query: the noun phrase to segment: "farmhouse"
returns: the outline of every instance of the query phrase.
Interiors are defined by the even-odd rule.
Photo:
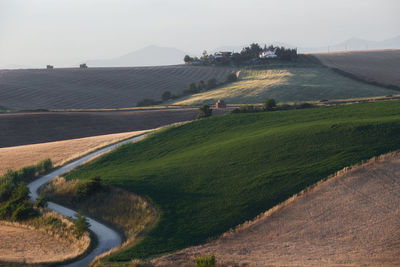
[[[259,54],[259,58],[263,59],[276,58],[277,58],[277,56],[275,52],[276,51],[272,51],[268,50],[267,51],[263,51]]]
[[[227,107],[225,101],[221,99],[219,99],[216,103],[216,108],[219,109],[223,109]]]

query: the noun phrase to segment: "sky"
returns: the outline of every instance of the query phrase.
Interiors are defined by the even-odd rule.
[[[301,47],[312,47],[333,45],[353,37],[377,41],[400,35],[400,0],[394,0],[234,0],[0,0],[0,66],[19,65],[33,67],[42,67],[47,64],[68,67],[88,59],[96,59],[116,57],[150,45],[178,48],[189,53],[198,54],[205,49],[212,50],[218,47],[248,44],[252,42],[266,43],[273,42],[282,42]]]

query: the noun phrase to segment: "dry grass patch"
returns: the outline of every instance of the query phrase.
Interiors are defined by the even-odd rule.
[[[86,215],[111,225],[122,233],[126,240],[122,247],[123,248],[130,246],[141,239],[155,224],[158,218],[158,214],[156,209],[150,205],[148,201],[142,197],[115,187],[109,187],[105,185],[103,189],[91,194],[86,197],[81,197],[77,196],[77,189],[82,181],[76,180],[71,180],[67,181],[63,178],[57,178],[45,186],[42,191],[48,196],[51,201],[82,211]]]
[[[30,264],[39,263],[59,262],[75,258],[83,254],[90,247],[90,238],[88,233],[84,234],[79,240],[74,235],[74,228],[73,223],[54,212],[45,212],[42,216],[26,221],[23,223],[0,221],[0,262],[26,263]]]
[[[128,132],[115,134],[111,134],[75,139],[38,144],[18,146],[12,147],[0,148],[0,175],[4,174],[9,169],[17,170],[25,166],[29,166],[47,158],[50,158],[55,166],[60,166],[67,162],[91,152],[100,148],[127,138],[147,132],[148,131],[134,131],[132,132]]]

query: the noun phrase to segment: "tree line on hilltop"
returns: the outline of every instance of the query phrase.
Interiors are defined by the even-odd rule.
[[[271,45],[267,47],[266,44],[263,48],[257,43],[252,43],[251,45],[243,48],[241,52],[217,52],[213,54],[209,54],[205,50],[200,58],[187,55],[184,58],[185,64],[202,65],[232,65],[236,66],[245,65],[257,64],[265,62],[273,59],[280,60],[295,61],[297,58],[297,49],[286,48],[282,46],[280,47]],[[266,57],[262,56],[262,52],[267,52],[271,53],[272,57]]]

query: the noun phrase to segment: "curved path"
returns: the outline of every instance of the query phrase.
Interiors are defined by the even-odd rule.
[[[64,166],[28,184],[31,194],[31,200],[35,201],[38,197],[38,189],[43,185],[53,179],[71,170],[104,153],[114,150],[120,146],[128,143],[142,140],[147,134],[143,134],[117,143],[91,153]],[[89,255],[78,261],[68,265],[69,266],[86,266],[97,256],[107,251],[120,245],[122,241],[118,233],[106,226],[90,218],[88,218],[90,225],[90,230],[98,237],[98,245]],[[65,216],[75,217],[73,216],[77,212],[52,202],[49,202],[47,207]]]

